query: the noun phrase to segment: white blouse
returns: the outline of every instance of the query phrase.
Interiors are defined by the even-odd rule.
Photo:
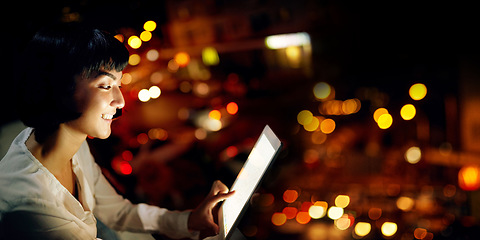
[[[115,230],[123,231],[157,233],[163,234],[171,238],[198,238],[198,232],[189,232],[187,224],[190,211],[181,212],[173,211],[145,204],[136,205],[118,195],[102,174],[90,151],[86,140],[72,159],[73,170],[76,176],[79,196],[79,201],[35,158],[24,144],[32,132],[32,128],[27,128],[16,137],[4,158],[0,162],[0,239],[7,236],[22,239],[95,239],[97,231],[96,226],[96,218],[100,219],[104,224]]]

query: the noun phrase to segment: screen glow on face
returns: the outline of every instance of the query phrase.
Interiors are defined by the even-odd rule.
[[[268,140],[266,136],[262,134],[257,143],[251,152],[246,162],[240,172],[231,189],[231,190],[235,190],[235,194],[223,202],[223,219],[225,238],[230,231],[235,221],[241,212],[244,206],[249,200],[262,176],[269,164],[275,153],[275,149]]]

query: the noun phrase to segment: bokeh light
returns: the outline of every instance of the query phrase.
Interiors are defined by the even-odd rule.
[[[144,42],[150,41],[152,38],[152,33],[148,31],[143,31],[140,35],[140,39]]]
[[[145,89],[143,89],[138,92],[138,99],[142,102],[146,102],[150,100],[150,95],[149,90]]]
[[[354,233],[358,236],[361,237],[363,237],[369,234],[371,230],[371,224],[367,222],[358,222],[355,227],[354,229]]]
[[[283,225],[283,223],[284,225],[287,219],[286,215],[283,213],[274,213],[272,216],[271,221],[274,225],[279,226]]]
[[[131,54],[129,57],[128,63],[132,66],[135,66],[139,64],[141,60],[141,57],[137,54]]]
[[[341,208],[345,208],[349,205],[350,201],[350,197],[347,195],[338,195],[335,199],[335,204],[336,206]]]
[[[388,129],[392,124],[393,123],[393,119],[391,115],[387,113],[383,114],[378,118],[378,119],[377,123],[379,127],[379,128],[384,129]]]
[[[387,237],[393,236],[397,231],[397,224],[393,222],[386,222],[382,224],[381,229],[382,234]]]
[[[188,65],[190,61],[190,55],[188,53],[184,52],[179,52],[174,56],[174,60],[180,67],[184,67]]]
[[[219,120],[221,119],[221,112],[218,110],[211,110],[208,115],[210,119]]]
[[[320,125],[320,129],[323,133],[328,134],[332,133],[335,129],[336,125],[334,120],[332,119],[326,119],[322,121]]]
[[[157,26],[156,22],[152,20],[148,20],[150,21],[145,22],[143,27],[145,31],[147,31],[151,32],[155,30]]]
[[[217,50],[213,47],[207,47],[202,50],[202,60],[205,65],[209,66],[218,65],[220,61],[219,56]]]
[[[412,85],[409,90],[409,94],[412,99],[417,101],[422,99],[426,96],[427,92],[427,89],[425,85],[421,83],[417,83],[413,85]]]
[[[299,124],[304,125],[311,123],[311,122],[313,119],[313,114],[308,110],[303,110],[299,112],[297,116],[297,120]]]
[[[396,204],[397,208],[405,212],[407,212],[413,209],[415,202],[412,198],[403,196],[397,199]]]
[[[420,148],[413,146],[415,147],[411,147],[405,152],[404,157],[406,161],[412,164],[416,164],[417,163],[421,160],[421,156],[422,156]]]
[[[285,207],[282,212],[283,213],[286,215],[287,219],[294,219],[296,217],[298,210],[297,208],[293,207]]]
[[[301,211],[299,212],[298,212],[296,217],[296,221],[301,224],[306,224],[310,222],[311,218],[308,212]]]
[[[330,85],[328,83],[322,82],[320,82],[316,84],[313,89],[314,96],[318,99],[322,100],[327,99],[330,95],[332,90]]]
[[[310,122],[310,123],[304,125],[304,129],[307,131],[311,132],[315,131],[319,128],[320,124],[320,119],[317,117],[313,117],[311,121]]]
[[[344,212],[344,209],[340,207],[337,207],[333,206],[328,209],[328,211],[327,215],[330,219],[334,220],[338,219],[343,216]]]
[[[148,91],[149,93],[150,98],[154,99],[158,98],[161,94],[161,89],[157,86],[151,86]]]
[[[140,48],[142,44],[142,40],[137,36],[133,35],[134,36],[129,37],[127,42],[130,47],[134,49],[136,49]]]
[[[292,203],[295,202],[298,197],[298,192],[295,190],[288,189],[290,190],[286,190],[283,195],[283,200],[288,203]]]
[[[400,112],[401,116],[404,120],[410,120],[414,118],[416,114],[416,108],[411,104],[407,104],[402,107]]]
[[[459,187],[464,190],[467,191],[471,191],[478,190],[480,187],[480,167],[475,165],[476,166],[465,166],[460,169],[458,175],[458,179]]]
[[[384,108],[379,108],[377,109],[376,109],[373,115],[373,117],[376,123],[377,122],[378,124],[378,120],[381,115],[389,113],[388,112],[388,110]]]
[[[238,111],[238,106],[235,102],[231,102],[227,104],[226,108],[227,112],[231,115],[235,115]]]

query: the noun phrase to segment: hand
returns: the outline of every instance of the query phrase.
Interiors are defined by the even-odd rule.
[[[221,182],[217,180],[213,184],[211,190],[207,196],[203,201],[190,215],[188,221],[188,226],[189,230],[194,231],[200,231],[200,239],[210,236],[218,234],[219,230],[218,226],[214,220],[213,211],[218,203],[233,195],[234,192],[229,192],[228,188]]]

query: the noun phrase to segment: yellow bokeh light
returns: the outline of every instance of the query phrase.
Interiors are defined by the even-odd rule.
[[[404,120],[410,120],[414,118],[416,114],[416,108],[411,104],[407,104],[402,107],[400,112],[401,116]]]
[[[386,222],[382,224],[381,229],[382,234],[387,237],[393,236],[397,231],[397,224],[392,222]]]
[[[393,123],[393,119],[391,115],[387,113],[383,114],[378,118],[378,119],[377,123],[379,127],[379,128],[384,129],[388,129],[392,124]]]
[[[141,57],[137,54],[133,54],[129,56],[129,58],[128,62],[131,66],[135,66],[139,64],[141,60]]]
[[[181,67],[183,67],[189,64],[190,60],[190,57],[188,53],[184,52],[178,52],[174,57],[175,62]]]
[[[314,87],[313,92],[316,98],[322,100],[323,100],[329,97],[332,91],[331,87],[328,83],[322,82],[318,82]]]
[[[302,125],[304,125],[308,124],[312,121],[313,117],[313,114],[308,110],[302,110],[302,111],[298,113],[297,118],[298,123]]]
[[[407,212],[413,209],[414,204],[415,202],[412,198],[408,197],[406,197],[402,196],[397,199],[396,204],[397,208],[403,211]]]
[[[371,224],[366,222],[358,222],[355,227],[354,230],[355,234],[360,237],[363,237],[369,234],[371,230]]]
[[[419,162],[421,158],[421,151],[419,147],[411,147],[405,152],[404,157],[406,161],[412,164],[415,164]]]
[[[148,31],[143,31],[140,35],[140,39],[145,42],[150,41],[152,37],[152,33]]]
[[[208,117],[209,115],[209,118],[216,120],[220,120],[221,118],[221,112],[218,110],[212,110],[211,112],[210,110]]]
[[[384,108],[379,108],[376,110],[375,111],[373,115],[373,119],[374,117],[375,122],[378,122],[378,118],[382,115],[388,113],[388,110]]]
[[[145,31],[147,31],[151,32],[155,30],[157,25],[155,21],[150,20],[150,21],[145,22],[143,27]]]
[[[350,197],[347,195],[338,195],[335,199],[335,204],[337,207],[344,208],[348,206],[350,202]]]
[[[134,49],[136,49],[140,48],[142,44],[142,40],[137,36],[134,35],[130,37],[129,38],[127,42],[130,47]]]
[[[480,167],[476,166],[465,166],[460,169],[460,170],[458,174],[458,179],[460,188],[467,191],[472,191],[476,190],[480,188]]]
[[[336,125],[334,120],[330,119],[326,119],[322,121],[320,125],[320,129],[323,133],[328,134],[332,133],[335,129]]]
[[[328,211],[327,215],[330,219],[334,220],[338,219],[343,216],[344,212],[344,209],[339,207],[330,207]]]
[[[118,40],[123,43],[124,41],[124,36],[121,34],[116,34],[114,37]]]
[[[423,99],[426,95],[427,93],[427,89],[425,85],[421,83],[416,83],[410,87],[409,92],[410,97],[414,100],[419,100]]]
[[[207,47],[202,50],[202,60],[205,65],[210,66],[214,65],[218,65],[220,60],[219,57],[217,50],[213,47]]]
[[[133,79],[134,78],[130,75],[132,74],[127,73],[123,73],[123,75],[121,79],[121,83],[127,85],[131,83]]]
[[[320,124],[320,121],[318,117],[313,117],[310,123],[305,125],[304,124],[304,129],[307,131],[311,132],[315,131],[319,128]]]

